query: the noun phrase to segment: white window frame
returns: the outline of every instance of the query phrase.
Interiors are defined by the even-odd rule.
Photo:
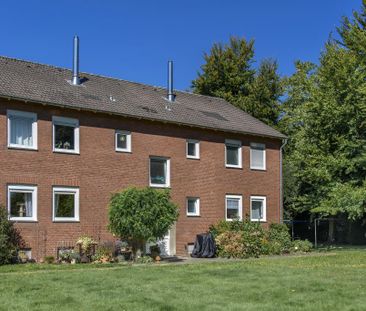
[[[251,143],[250,146],[250,168],[256,170],[266,170],[266,148],[265,144],[257,143]],[[263,149],[263,167],[254,166],[252,163],[252,152],[254,148],[259,148]]]
[[[115,151],[120,152],[131,152],[131,133],[130,131],[120,130],[116,130],[115,133]],[[117,145],[118,139],[117,141],[118,134],[125,135],[126,135],[126,143],[127,147],[125,148],[118,148],[118,143]]]
[[[62,187],[54,186],[52,192],[52,218],[54,222],[79,222],[80,220],[80,215],[79,188],[77,187]],[[74,217],[56,217],[55,212],[55,195],[56,193],[67,194],[73,194],[74,196]]]
[[[251,196],[250,199],[250,217],[251,221],[264,222],[266,222],[266,213],[267,207],[266,200],[266,196]],[[260,219],[256,219],[252,217],[252,202],[254,201],[262,201],[263,203],[263,217]]]
[[[226,139],[225,142],[225,166],[229,168],[242,168],[242,145],[241,141],[237,140]],[[228,164],[227,161],[227,147],[228,145],[237,147],[238,149],[238,165]]]
[[[7,137],[8,141],[8,148],[36,150],[38,149],[38,129],[37,114],[32,112],[19,111],[15,110],[7,110],[7,129],[8,133]],[[11,118],[12,116],[19,117],[28,118],[33,120],[32,125],[32,137],[33,145],[31,146],[26,146],[19,144],[15,144],[11,143]]]
[[[32,222],[36,222],[37,220],[37,186],[24,185],[20,185],[16,184],[18,185],[8,185],[8,189],[7,193],[8,197],[8,209],[9,219],[13,221]],[[11,195],[10,197],[11,192],[19,192],[32,193],[32,217],[12,217],[11,214]]]
[[[186,142],[186,157],[190,159],[200,159],[200,141],[192,139],[187,139]],[[188,152],[188,145],[190,144],[195,144],[195,148],[196,154],[194,155],[189,155]]]
[[[66,153],[79,154],[80,152],[80,136],[79,121],[78,119],[62,117],[57,116],[53,116],[52,120],[53,122],[53,151],[55,152]],[[68,149],[56,148],[55,145],[55,125],[61,125],[74,127],[74,149]]]
[[[150,156],[149,159],[149,183],[150,187],[161,188],[169,188],[170,186],[170,158],[155,156]],[[165,160],[166,162],[166,183],[164,184],[155,184],[151,182],[151,160],[154,160],[152,159],[161,160]]]
[[[242,220],[243,204],[242,205],[243,200],[242,199],[242,195],[226,195],[225,198],[225,217],[226,221],[232,221],[235,219],[227,218],[227,200],[230,199],[239,199],[239,209],[238,213],[239,217],[239,220]]]
[[[186,215],[189,216],[200,216],[200,198],[198,197],[187,197],[186,200]],[[188,201],[190,200],[195,200],[195,213],[190,213],[188,209]]]

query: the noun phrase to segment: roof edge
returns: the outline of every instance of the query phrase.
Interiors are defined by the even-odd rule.
[[[195,125],[188,123],[181,122],[177,122],[155,118],[144,117],[140,117],[135,115],[125,114],[113,112],[107,112],[103,110],[82,108],[78,107],[78,108],[71,106],[63,104],[52,102],[38,101],[32,100],[28,98],[24,98],[6,95],[4,94],[0,94],[0,98],[11,100],[15,100],[37,104],[42,105],[47,105],[56,107],[65,108],[78,111],[85,111],[104,114],[126,117],[134,119],[145,120],[163,123],[174,124],[194,128],[206,129],[226,133],[231,133],[251,136],[256,137],[260,137],[276,139],[282,140],[288,137],[279,132],[281,135],[278,136],[261,134],[256,133],[256,134],[246,132],[230,130],[226,129],[220,129],[207,126],[203,126]]]

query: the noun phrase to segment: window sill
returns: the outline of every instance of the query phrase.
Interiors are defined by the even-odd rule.
[[[200,157],[188,156],[187,154],[186,158],[190,160],[200,160]]]
[[[255,222],[266,223],[267,221],[266,220],[258,219],[250,219],[251,222]]]
[[[226,163],[225,168],[234,169],[241,169],[242,171],[242,166],[227,165]]]
[[[261,171],[263,172],[267,171],[265,167],[264,169],[262,168],[252,168],[251,166],[250,170],[253,171]]]
[[[167,185],[153,184],[148,185],[153,188],[169,189],[170,189],[170,185]]]
[[[14,145],[8,145],[8,149],[20,150],[31,151],[38,151],[38,148],[34,147],[29,147]]]
[[[116,149],[115,150],[116,152],[121,153],[127,153],[131,154],[133,152],[130,150]]]
[[[196,218],[199,217],[197,218],[201,217],[198,213],[197,215],[191,214],[186,214],[187,217],[192,218]]]
[[[68,154],[76,155],[80,155],[80,152],[78,151],[71,151],[59,149],[55,149],[54,151],[53,149],[53,153]]]
[[[80,220],[68,219],[53,219],[53,223],[80,223]]]
[[[33,219],[17,218],[9,218],[10,221],[20,223],[37,223],[38,221],[39,220]]]

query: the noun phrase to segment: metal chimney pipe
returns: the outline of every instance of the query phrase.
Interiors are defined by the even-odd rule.
[[[167,91],[168,89],[167,98],[170,102],[174,102],[175,98],[175,96],[173,86],[173,61],[168,61],[168,84]]]
[[[74,85],[80,85],[79,70],[79,38],[78,36],[74,36],[73,47],[73,65],[72,72],[73,70],[72,83]]]

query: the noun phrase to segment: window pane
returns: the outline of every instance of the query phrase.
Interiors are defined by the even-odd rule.
[[[227,201],[227,219],[230,219],[239,218],[239,199],[232,198],[228,198]]]
[[[252,148],[251,151],[251,161],[252,167],[259,168],[264,168],[264,150],[259,148]]]
[[[29,118],[21,117],[10,117],[10,143],[13,144],[21,145],[26,146],[33,146],[32,127],[33,119]]]
[[[14,191],[10,192],[10,216],[13,217],[32,217],[32,193],[18,192],[12,192]]]
[[[166,160],[162,159],[150,159],[150,175],[151,183],[154,184],[166,184]]]
[[[188,145],[188,155],[191,156],[196,156],[196,144],[191,142],[189,142]]]
[[[196,214],[196,201],[198,200],[194,199],[188,199],[188,213],[192,214]]]
[[[252,204],[252,219],[262,219],[263,217],[263,201],[259,200],[254,201],[253,199]]]
[[[239,165],[239,149],[237,146],[233,146],[227,145],[226,148],[226,160],[227,164],[232,165]]]
[[[75,128],[71,126],[63,125],[57,125],[56,123],[55,128],[55,148],[60,149],[71,149],[71,150],[75,149],[74,140],[74,132]]]
[[[126,134],[118,133],[117,134],[117,148],[120,149],[127,149],[127,136]]]
[[[55,217],[68,217],[73,218],[74,216],[75,198],[74,194],[67,194],[55,193]]]

